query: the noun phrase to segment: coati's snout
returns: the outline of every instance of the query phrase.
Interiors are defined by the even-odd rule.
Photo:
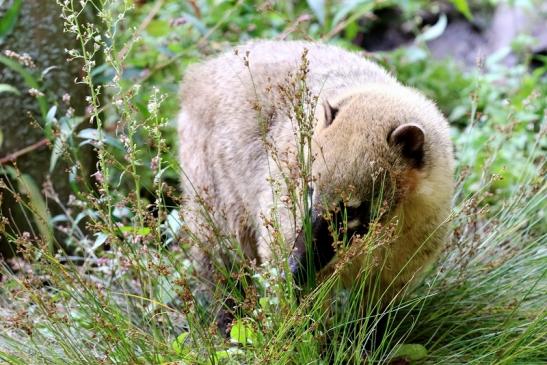
[[[335,239],[341,241],[345,235],[347,243],[356,235],[363,236],[367,234],[372,214],[370,202],[365,202],[353,207],[340,203],[332,209],[328,210],[315,207],[311,208],[310,221],[308,226],[303,227],[297,236],[292,253],[289,259],[289,267],[297,285],[301,286],[313,279],[316,273],[329,264],[336,254],[335,245]]]

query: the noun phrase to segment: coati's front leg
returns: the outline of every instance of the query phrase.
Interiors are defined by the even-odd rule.
[[[197,312],[199,322],[204,325],[209,325],[213,320],[223,336],[227,336],[237,308],[237,285],[233,285],[233,280],[231,276],[231,268],[227,245],[226,235],[221,230],[217,229],[219,217],[206,212],[195,198],[189,200],[187,207],[183,212],[186,234],[190,242],[190,247],[187,253],[193,264],[197,283],[193,290],[193,294],[198,303],[202,303],[206,306]]]
[[[206,304],[206,310],[200,312],[206,315],[200,319],[202,323],[209,323],[213,318],[218,330],[222,336],[228,337],[231,327],[240,307],[238,304],[241,303],[244,296],[244,286],[239,278],[240,274],[231,276],[232,269],[227,263],[228,261],[223,260],[218,252],[209,252],[202,247],[193,246],[190,251],[190,255],[195,263],[196,275],[200,283],[195,293],[200,296]],[[247,276],[243,274],[243,280],[248,280]]]

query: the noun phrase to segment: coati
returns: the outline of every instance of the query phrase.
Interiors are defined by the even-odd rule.
[[[385,291],[383,300],[387,302],[392,298],[436,257],[447,232],[445,222],[449,214],[453,189],[454,160],[447,121],[433,103],[416,90],[402,85],[382,68],[358,54],[330,45],[300,41],[257,41],[243,45],[214,58],[188,68],[181,86],[182,105],[178,120],[179,152],[183,184],[188,201],[183,210],[185,221],[195,243],[191,251],[201,275],[214,287],[219,279],[215,274],[214,261],[220,257],[228,265],[235,260],[245,260],[260,265],[276,259],[284,252],[290,252],[288,265],[299,285],[305,284],[310,265],[320,273],[328,273],[337,257],[329,217],[342,202],[348,215],[346,231],[350,235],[366,234],[370,224],[372,204],[381,199],[382,222],[397,222],[397,232],[391,241],[374,249],[374,261],[384,263],[377,266],[375,276]],[[307,213],[302,203],[291,202],[290,176],[302,182],[292,188],[309,199],[309,220],[312,247],[306,248],[304,221]],[[341,272],[342,281],[350,284],[362,268],[364,252],[358,252]],[[302,178],[302,157],[310,162],[309,179]],[[302,136],[309,137],[309,149],[301,149]],[[226,318],[218,320],[225,330]],[[306,128],[306,115],[310,123]]]

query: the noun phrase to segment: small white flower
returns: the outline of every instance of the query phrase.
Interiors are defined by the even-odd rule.
[[[43,94],[40,90],[33,88],[32,88],[28,90],[28,92],[31,96],[36,97],[40,97],[44,96],[44,92]]]
[[[99,183],[103,183],[104,181],[104,177],[101,171],[98,171],[91,175],[92,176],[96,179],[96,181]]]

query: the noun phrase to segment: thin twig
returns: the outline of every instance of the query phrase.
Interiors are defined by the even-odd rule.
[[[10,162],[14,161],[21,156],[31,152],[44,146],[49,145],[49,140],[45,138],[41,140],[20,150],[14,152],[2,158],[0,158],[0,165],[3,165]]]
[[[308,22],[312,19],[310,15],[305,13],[301,15],[288,27],[282,33],[275,38],[278,40],[286,40],[286,39],[291,33],[295,32],[302,23]]]
[[[201,12],[201,11],[195,0],[189,0],[189,3],[193,10],[195,15],[199,20],[202,17]]]

